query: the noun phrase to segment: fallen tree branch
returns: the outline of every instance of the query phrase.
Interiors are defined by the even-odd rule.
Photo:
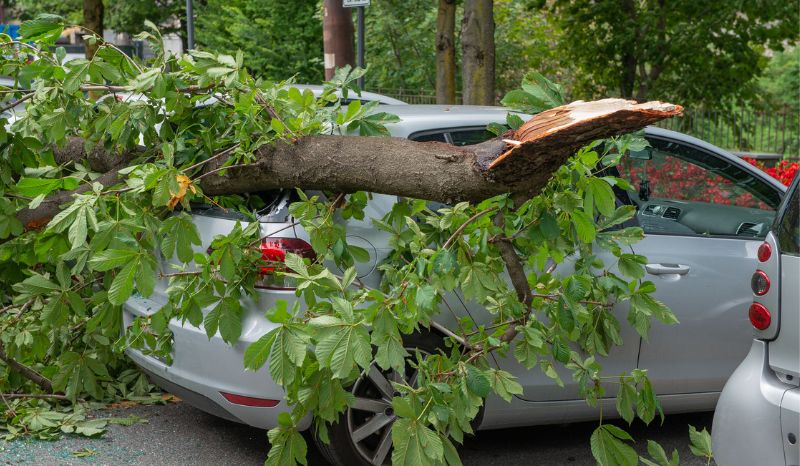
[[[461,201],[477,202],[503,193],[512,193],[515,199],[528,198],[538,193],[550,179],[551,174],[581,147],[595,140],[634,131],[659,120],[680,114],[681,106],[659,102],[638,103],[621,99],[607,99],[594,102],[577,102],[543,112],[533,117],[508,138],[515,143],[509,144],[498,138],[472,146],[459,147],[437,142],[417,142],[396,138],[341,136],[304,136],[290,142],[279,142],[259,148],[252,164],[226,167],[224,176],[204,176],[221,171],[226,161],[222,157],[206,162],[196,184],[209,196],[255,192],[276,189],[316,189],[344,193],[364,191],[450,203]],[[75,138],[67,146],[56,151],[58,163],[89,159],[91,167],[107,166],[111,171],[124,161],[134,159],[143,148],[119,154],[105,152],[99,145],[86,155],[81,139]],[[54,215],[55,207],[69,199],[73,193],[59,193],[24,215],[23,225],[43,225]],[[103,179],[111,184],[119,180],[114,175]]]
[[[5,348],[2,342],[0,342],[0,360],[4,361],[8,366],[36,384],[46,392],[51,393],[53,392],[52,383],[50,380],[33,369],[19,362],[12,358],[6,353]]]

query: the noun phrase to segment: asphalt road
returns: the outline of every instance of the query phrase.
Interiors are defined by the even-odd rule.
[[[0,441],[0,465],[164,465],[262,465],[268,448],[265,431],[216,418],[183,403],[175,403],[164,406],[138,406],[99,413],[98,417],[137,415],[149,421],[131,426],[112,425],[104,438],[88,439],[70,436],[54,442],[23,440],[10,442]],[[596,423],[578,423],[566,425],[520,428],[482,432],[466,441],[460,450],[464,465],[594,465],[589,446],[589,438]],[[682,465],[705,465],[704,461],[692,456],[688,448],[688,424],[710,428],[712,413],[699,414],[669,416],[663,426],[636,424],[630,431],[638,441],[637,449],[645,450],[647,438],[659,441],[668,452],[678,448]],[[93,451],[91,456],[76,458],[73,453],[85,449]],[[325,464],[315,453],[309,458],[311,466]]]

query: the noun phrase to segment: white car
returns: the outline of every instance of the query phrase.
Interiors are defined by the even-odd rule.
[[[776,221],[763,244],[759,246],[757,268],[751,279],[753,301],[748,312],[755,336],[750,351],[726,384],[716,408],[712,432],[715,461],[721,466],[796,466],[800,464],[800,340],[800,187],[800,176],[796,176]]]
[[[638,207],[637,221],[644,229],[647,238],[631,247],[634,252],[648,257],[647,270],[658,289],[655,297],[668,305],[682,323],[676,326],[654,325],[646,342],[629,326],[622,323],[623,346],[615,348],[602,363],[606,374],[617,374],[640,367],[647,369],[666,413],[712,410],[726,380],[747,352],[751,338],[748,321],[742,318],[752,297],[740,284],[749,280],[752,264],[783,195],[784,187],[751,165],[714,146],[683,134],[651,127],[645,133],[653,146],[619,167],[620,174],[637,186],[636,192],[619,192],[619,201]],[[260,303],[244,302],[243,332],[237,345],[229,346],[217,335],[209,340],[204,329],[174,320],[169,324],[175,338],[171,365],[131,348],[127,354],[155,383],[201,409],[224,418],[262,428],[275,427],[278,414],[287,410],[281,387],[272,381],[266,367],[255,373],[243,370],[243,353],[247,346],[276,326],[263,315],[279,299],[292,302],[299,299],[288,284],[274,283],[271,289],[259,289]],[[508,403],[498,398],[487,399],[480,430],[596,419],[600,411],[587,405],[578,392],[578,383],[562,371],[563,389],[538,370],[526,370],[511,356],[497,360],[501,368],[515,375],[525,391]],[[357,401],[331,431],[333,441],[322,449],[338,464],[383,464],[388,461],[391,444],[390,428],[394,420],[387,401],[392,395],[388,379],[374,366],[352,387]],[[437,141],[460,145],[482,142],[491,136],[485,129],[488,123],[504,123],[508,110],[496,107],[391,105],[380,109],[400,116],[401,122],[390,126],[391,135],[419,141]],[[374,229],[369,218],[382,218],[398,198],[375,193],[365,210],[366,220],[347,220],[348,241],[369,251],[370,262],[357,264],[359,277],[366,285],[377,286],[381,278],[376,266],[390,253],[387,233]],[[312,253],[306,231],[292,225],[287,209],[296,194],[290,190],[262,193],[266,208],[260,212],[261,233],[270,247],[302,254]],[[215,235],[227,234],[239,218],[234,214],[211,208],[192,211],[203,244],[196,251],[205,252]],[[154,313],[166,303],[167,280],[163,278],[150,298],[132,297],[124,306],[124,324],[129,327],[135,317]],[[447,304],[460,316],[470,314],[478,320],[490,318],[487,312],[458,295]],[[442,337],[435,332],[404,341],[407,346],[433,351]],[[445,311],[436,318],[438,326],[454,328],[454,315]],[[602,403],[604,414],[614,413],[614,392],[610,389]],[[613,309],[624,323],[627,303]],[[309,418],[301,427],[308,428]]]

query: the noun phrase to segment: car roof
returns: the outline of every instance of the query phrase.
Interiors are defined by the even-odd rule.
[[[457,105],[388,105],[382,106],[375,111],[385,112],[400,117],[400,122],[386,125],[393,137],[410,137],[413,133],[452,129],[485,127],[491,123],[505,123],[507,114],[512,111],[504,107]],[[527,116],[519,114],[525,120]]]
[[[408,104],[400,100],[384,95],[376,93],[364,91],[361,91],[360,95],[351,91],[348,94],[348,100],[358,99],[364,101],[376,101],[383,105],[408,105]],[[300,90],[307,89],[311,90],[317,96],[323,92],[324,88],[322,85],[302,84],[292,84],[285,87],[294,87],[300,89]],[[340,97],[342,92],[338,91],[335,94]]]

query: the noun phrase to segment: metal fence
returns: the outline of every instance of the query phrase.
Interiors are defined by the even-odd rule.
[[[779,154],[785,157],[796,158],[800,155],[800,113],[788,107],[775,110],[758,110],[742,105],[731,111],[702,109],[686,109],[683,116],[661,121],[657,126],[689,134],[729,150],[754,154]]]
[[[754,109],[746,105],[738,105],[733,111],[701,109],[687,109],[682,116],[658,122],[657,126],[689,134],[731,151],[770,158],[767,154],[773,154],[772,158],[784,157],[796,159],[800,156],[800,112],[789,107],[769,111]],[[415,89],[411,90],[401,89],[369,88],[370,91],[393,97],[411,104],[436,104],[435,91]],[[457,104],[461,104],[462,100],[461,94],[457,92]]]

